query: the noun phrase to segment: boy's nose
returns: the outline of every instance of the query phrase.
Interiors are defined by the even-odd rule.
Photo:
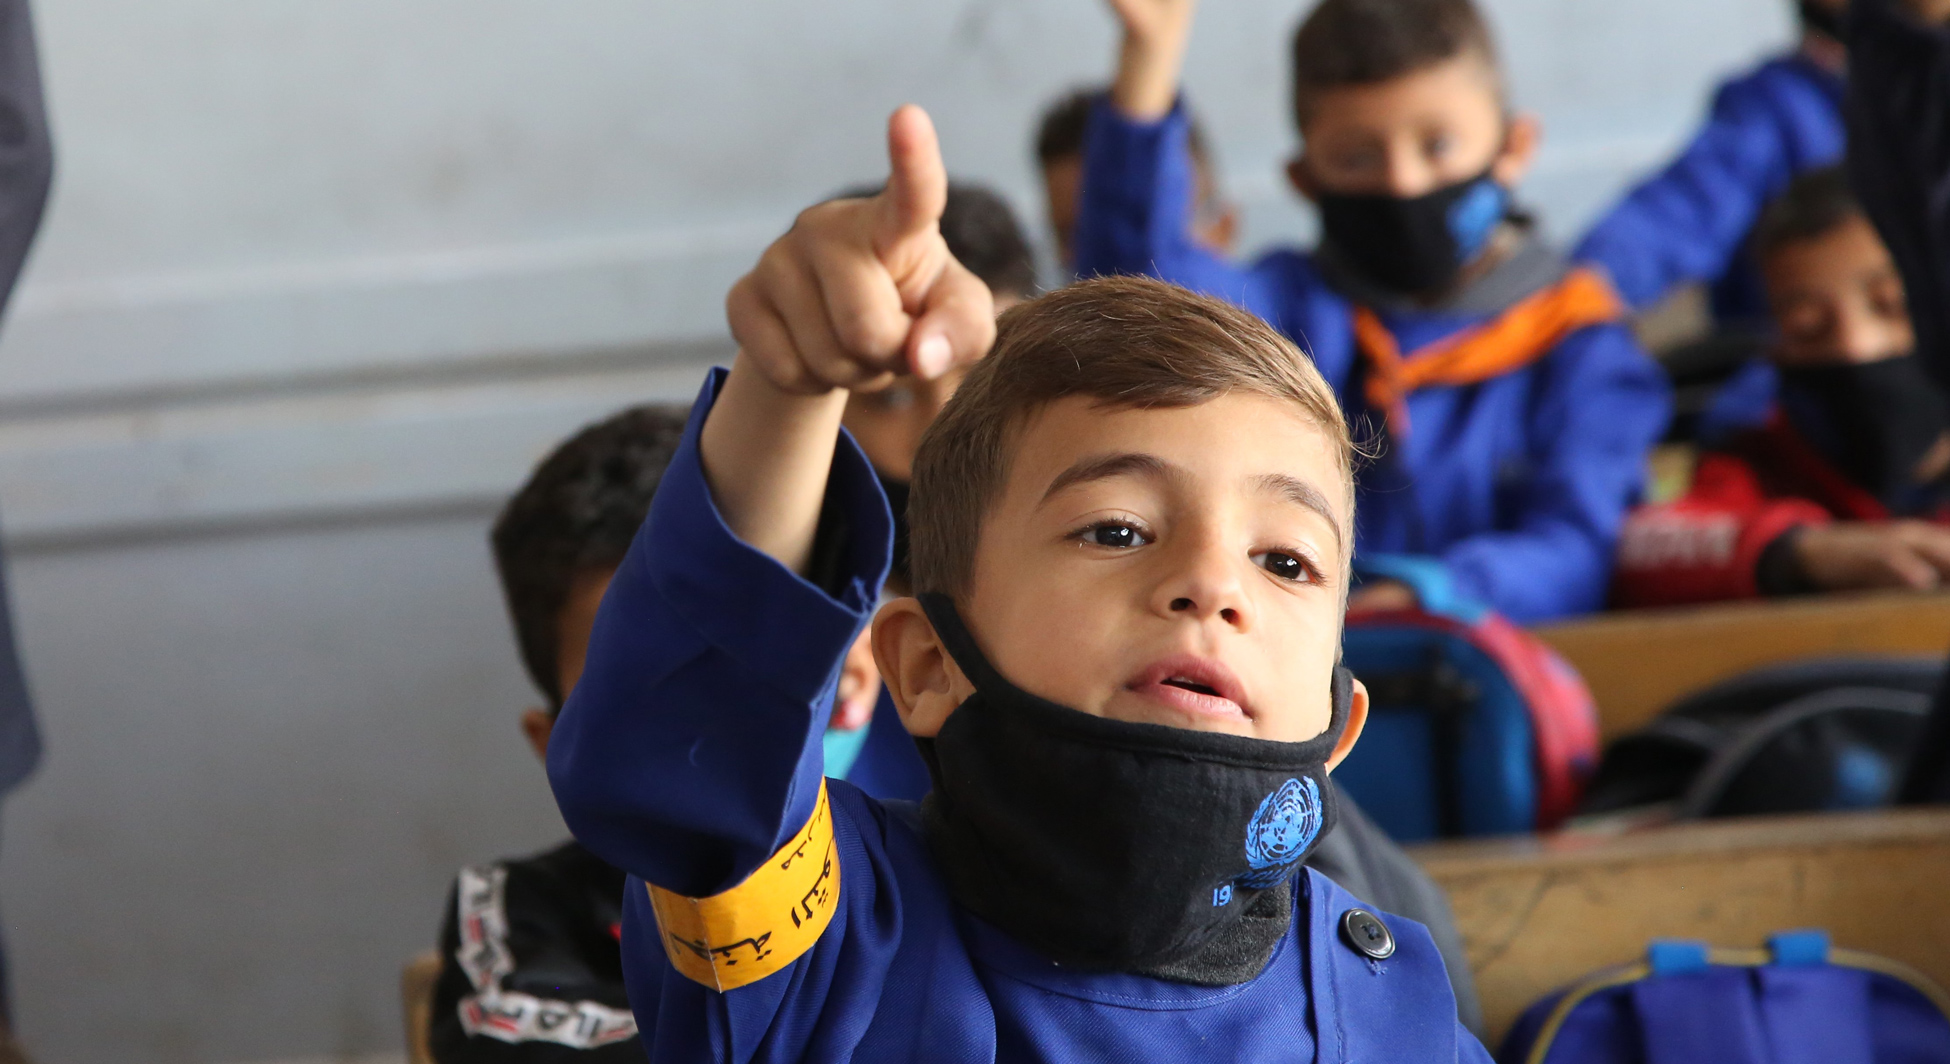
[[[1229,626],[1243,630],[1251,625],[1250,605],[1236,565],[1227,564],[1228,559],[1210,552],[1200,551],[1190,557],[1158,587],[1154,605],[1165,615],[1200,620],[1217,619]]]
[[[1404,199],[1416,198],[1434,190],[1436,181],[1433,169],[1419,151],[1407,144],[1399,144],[1391,147],[1387,154],[1385,181],[1385,190],[1388,195]]]

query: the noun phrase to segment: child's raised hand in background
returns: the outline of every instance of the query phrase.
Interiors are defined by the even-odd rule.
[[[939,230],[948,182],[934,128],[925,111],[910,105],[895,111],[888,124],[889,180],[875,198],[826,202],[804,211],[728,294],[727,317],[740,351],[701,433],[700,454],[714,500],[729,527],[741,540],[802,573],[808,561],[848,391],[880,388],[906,371],[930,379],[985,355],[995,335],[993,300],[986,286],[951,256]]]
[[[1107,0],[1124,31],[1117,73],[1111,89],[1111,103],[1125,116],[1138,121],[1154,121],[1168,114],[1177,96],[1184,55],[1190,36],[1197,0]]]

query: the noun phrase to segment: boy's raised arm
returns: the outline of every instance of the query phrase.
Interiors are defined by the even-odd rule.
[[[994,334],[992,297],[983,283],[953,259],[938,229],[947,194],[946,174],[933,126],[922,109],[908,105],[891,116],[888,133],[891,174],[883,193],[871,199],[833,201],[809,208],[730,291],[726,313],[740,352],[701,434],[701,457],[712,494],[728,526],[740,539],[803,575],[809,558],[848,391],[884,387],[895,373],[908,372],[931,379],[986,352]]]
[[[1076,273],[1081,277],[1120,274],[1149,275],[1229,300],[1270,318],[1277,309],[1255,273],[1223,258],[1194,239],[1192,229],[1198,180],[1190,148],[1190,121],[1179,99],[1179,82],[1196,6],[1195,0],[1107,0],[1123,29],[1117,72],[1107,98],[1094,107],[1087,127],[1083,175],[1074,240]]]
[[[1186,48],[1188,44],[1197,0],[1107,0],[1123,27],[1118,69],[1111,88],[1111,102],[1123,116],[1139,122],[1155,122],[1167,116],[1176,101]]]
[[[839,438],[845,392],[909,370],[933,376],[984,353],[994,337],[992,302],[986,287],[951,257],[937,229],[947,186],[932,126],[919,108],[902,108],[888,123],[892,176],[880,197],[823,204],[803,213],[730,293],[727,315],[741,348],[730,371],[709,381],[640,531],[606,592],[591,637],[587,665],[563,709],[547,753],[550,781],[565,820],[579,840],[610,863],[675,895],[703,899],[738,885],[820,816],[823,772],[820,746],[840,661],[871,613],[887,565],[891,533],[885,502],[864,456]]]

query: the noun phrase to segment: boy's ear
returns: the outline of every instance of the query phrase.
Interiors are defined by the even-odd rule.
[[[1508,190],[1516,188],[1532,167],[1542,139],[1542,121],[1534,114],[1520,113],[1509,119],[1503,147],[1492,164],[1491,177]]]
[[[520,722],[524,735],[531,747],[542,760],[546,762],[548,744],[556,719],[554,715],[540,707],[531,707],[522,714]]]
[[[1351,752],[1363,731],[1368,716],[1370,701],[1366,686],[1356,678],[1352,684],[1352,692],[1346,725],[1340,738],[1325,764],[1330,774]]]
[[[915,737],[930,738],[936,736],[950,714],[974,690],[945,649],[917,599],[908,597],[893,600],[882,607],[872,625],[872,641],[875,660],[905,728]]]
[[[1310,202],[1318,202],[1317,186],[1306,164],[1306,156],[1304,151],[1288,160],[1285,167],[1286,176],[1294,189]]]

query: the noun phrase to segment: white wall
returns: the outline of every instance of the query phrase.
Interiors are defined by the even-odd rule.
[[[482,540],[488,514],[547,444],[581,422],[636,398],[689,397],[701,365],[722,354],[721,292],[800,204],[879,171],[881,120],[904,99],[934,111],[956,174],[990,181],[1032,208],[1028,132],[1043,101],[1106,70],[1112,33],[1095,0],[624,2],[620,0],[44,0],[38,12],[60,158],[49,222],[0,344],[0,515],[13,550],[15,602],[51,748],[44,771],[7,805],[0,886],[24,1035],[43,1059],[77,1063],[268,1060],[395,1049],[397,963],[430,939],[440,894],[456,864],[548,843],[561,829],[513,721],[530,696],[517,669]],[[1564,234],[1681,137],[1713,79],[1786,39],[1785,0],[1492,0],[1519,103],[1544,115],[1550,138],[1529,195]],[[1284,121],[1284,39],[1298,6],[1289,0],[1213,0],[1194,46],[1187,75],[1255,244],[1303,235],[1311,225],[1278,182],[1294,140]]]

